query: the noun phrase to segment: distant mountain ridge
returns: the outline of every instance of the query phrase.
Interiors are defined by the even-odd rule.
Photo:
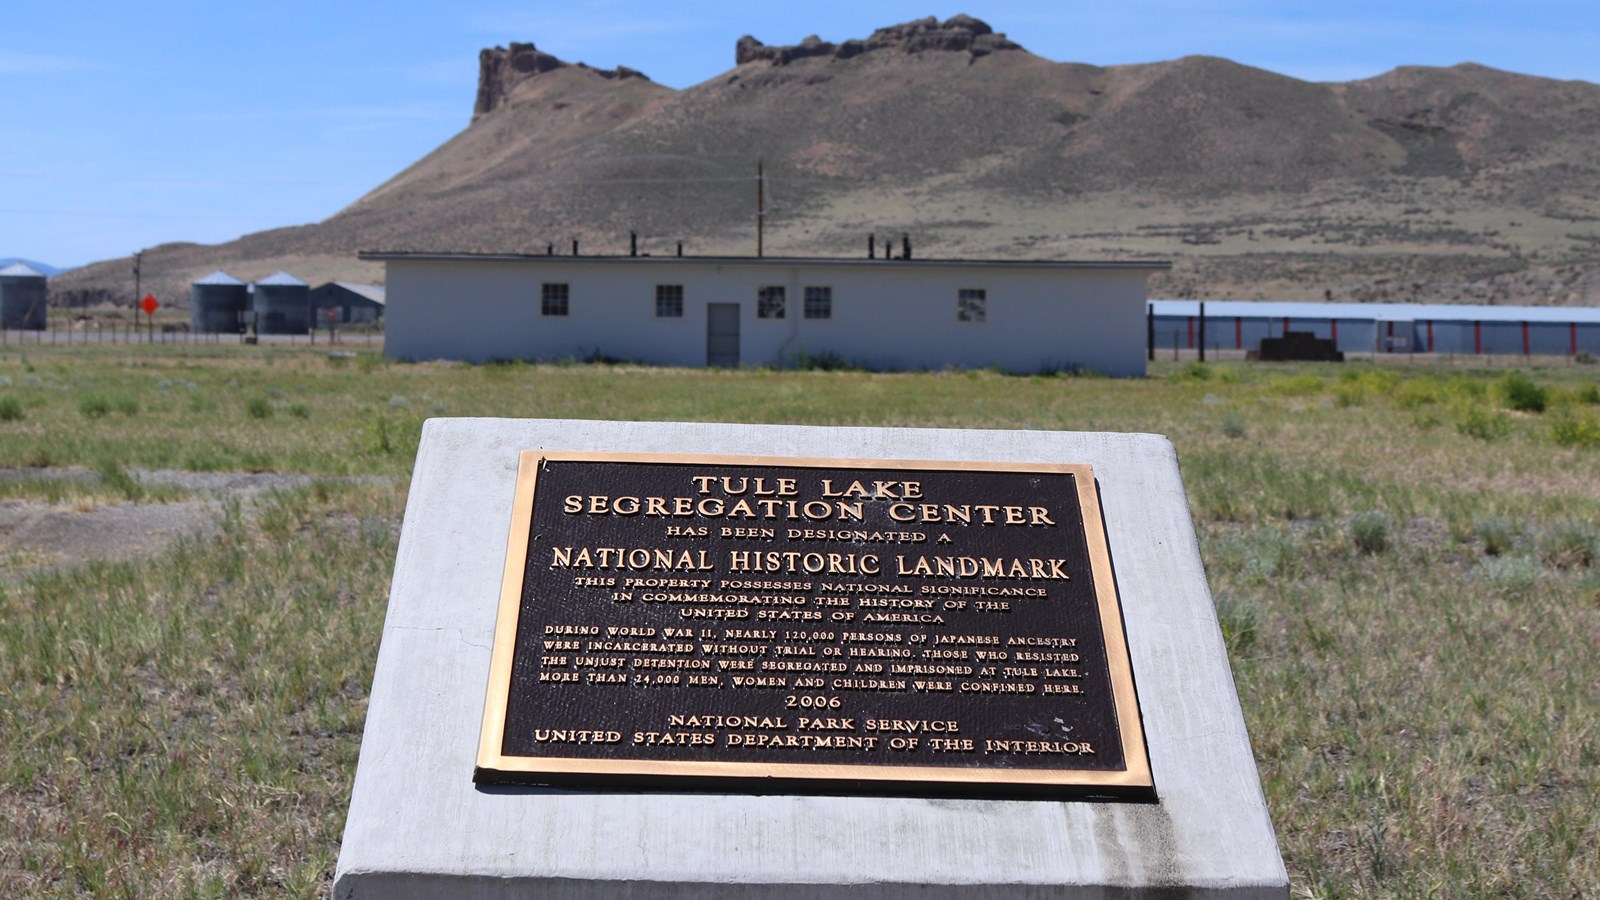
[[[375,266],[353,260],[357,249],[516,252],[568,251],[575,238],[586,253],[625,252],[630,230],[654,253],[684,241],[688,253],[753,253],[757,162],[764,166],[769,254],[857,255],[869,234],[909,235],[922,257],[1067,258],[1171,258],[1175,269],[1152,283],[1155,296],[1600,304],[1600,86],[1519,75],[1467,63],[1447,68],[1403,67],[1370,79],[1338,84],[1310,83],[1210,56],[1110,67],[1045,61],[969,15],[891,25],[865,38],[770,46],[748,35],[736,44],[732,70],[680,91],[624,67],[606,71],[564,61],[526,42],[483,51],[470,125],[450,140],[323,223],[256,234],[220,246],[173,245],[146,252],[145,271],[179,286],[220,266],[246,279],[284,268],[310,280],[376,280]],[[126,266],[108,262],[65,277],[62,288],[92,288]]]

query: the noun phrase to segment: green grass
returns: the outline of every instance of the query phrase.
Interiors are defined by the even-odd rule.
[[[1591,420],[1592,366],[1524,372],[1547,401],[1547,415],[1510,408],[1501,370],[1160,364],[1142,381],[967,373],[877,374],[825,368],[800,372],[650,369],[624,365],[406,365],[273,347],[35,347],[0,355],[0,381],[27,415],[0,423],[0,467],[81,466],[99,474],[56,489],[43,475],[11,482],[16,497],[89,489],[108,500],[141,499],[128,467],[405,476],[424,417],[474,415],[1159,432],[1175,441],[1238,690],[1295,896],[1582,896],[1600,881],[1595,799],[1600,788],[1600,447],[1553,430],[1552,421]],[[141,564],[100,564],[0,585],[0,896],[316,896],[329,890],[382,620],[403,488],[323,483],[224,514],[219,539],[183,543]],[[85,397],[107,398],[104,414],[84,414]],[[131,413],[109,401],[135,398]]]

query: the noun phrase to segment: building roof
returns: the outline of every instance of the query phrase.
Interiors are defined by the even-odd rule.
[[[318,291],[328,287],[337,287],[355,294],[374,303],[381,305],[386,304],[386,289],[383,285],[342,282],[331,282],[319,287]]]
[[[10,265],[0,268],[0,277],[31,277],[46,278],[44,274],[21,262],[17,262]]]
[[[1344,303],[1258,301],[1205,301],[1206,318],[1248,318],[1335,319],[1365,321],[1458,321],[1556,323],[1600,323],[1600,307],[1509,306],[1418,304]],[[1198,315],[1200,300],[1151,300],[1150,304],[1155,316],[1187,317]]]
[[[284,271],[280,271],[270,276],[257,280],[255,285],[274,286],[307,286],[307,283]]]
[[[532,262],[561,265],[608,263],[631,265],[674,265],[697,264],[774,266],[784,265],[957,267],[961,268],[1062,269],[1136,270],[1155,271],[1171,269],[1171,262],[1151,260],[1125,261],[1003,260],[916,258],[910,260],[860,257],[693,256],[569,255],[502,253],[498,254],[413,251],[360,251],[357,258],[375,261],[457,261]]]
[[[213,285],[234,286],[243,286],[244,282],[230,275],[222,270],[216,270],[208,275],[193,282],[194,285],[209,286]]]

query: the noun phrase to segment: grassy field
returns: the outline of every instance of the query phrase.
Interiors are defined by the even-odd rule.
[[[1271,812],[1297,896],[1583,896],[1600,878],[1600,411],[1600,366],[1572,366],[1517,372],[1423,367],[1158,364],[1149,380],[1004,376],[992,373],[725,372],[593,366],[401,364],[301,347],[52,347],[0,348],[0,467],[37,467],[38,473],[0,483],[0,503],[94,504],[172,501],[182,491],[142,489],[129,470],[297,472],[325,476],[309,486],[223,507],[216,538],[185,540],[144,561],[35,571],[0,548],[0,848],[0,896],[313,896],[328,890],[358,745],[409,469],[421,420],[431,416],[518,416],[1160,432],[1175,441]],[[96,473],[68,488],[50,475],[67,466]]]

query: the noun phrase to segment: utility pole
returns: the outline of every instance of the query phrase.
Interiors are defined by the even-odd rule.
[[[758,171],[757,224],[757,258],[764,256],[764,219],[765,215],[764,202],[764,162],[758,159]]]
[[[142,297],[141,290],[141,268],[143,250],[134,253],[134,261],[133,272],[135,276],[135,291],[133,297],[132,307],[134,311],[135,327],[137,320],[137,314],[139,310]],[[153,342],[153,319],[151,325],[151,339]]]

